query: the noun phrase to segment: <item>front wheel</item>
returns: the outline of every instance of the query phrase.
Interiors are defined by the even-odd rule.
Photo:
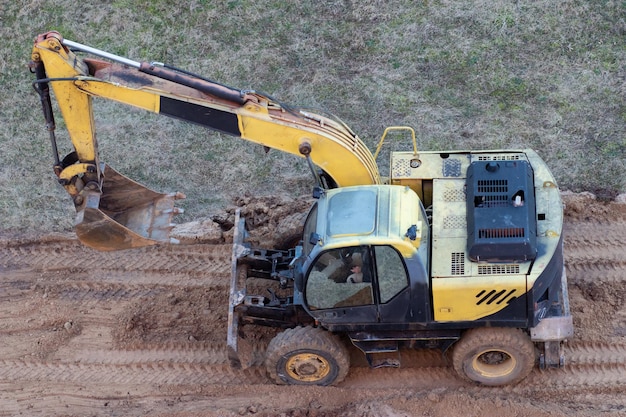
[[[535,362],[535,351],[534,346],[528,335],[519,329],[507,328],[478,328],[470,330],[464,334],[460,341],[454,345],[452,353],[452,362],[456,372],[463,378],[486,385],[492,386],[514,384],[525,378],[533,369]]]
[[[318,385],[323,386],[336,384],[342,381],[348,373],[349,365],[349,353],[345,346],[337,337],[322,329],[308,326],[285,330],[272,339],[268,347],[265,364],[270,378],[278,384],[303,385]]]

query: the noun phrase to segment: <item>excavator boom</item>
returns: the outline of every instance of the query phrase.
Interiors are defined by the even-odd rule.
[[[252,91],[238,90],[190,73],[155,63],[138,62],[65,39],[57,32],[47,32],[36,37],[32,53],[31,69],[36,75],[35,88],[40,95],[54,154],[54,171],[74,202],[77,211],[76,224],[77,235],[83,243],[100,250],[117,250],[144,246],[169,241],[170,220],[176,212],[174,201],[184,195],[157,193],[125,177],[99,161],[91,98],[97,96],[197,124],[265,146],[306,158],[323,172],[322,178],[331,186],[379,184],[381,180],[373,155],[362,141],[344,124],[336,119],[284,105],[268,96]],[[53,90],[75,150],[62,159],[58,156],[49,88]],[[73,51],[80,51],[98,58],[78,57]]]

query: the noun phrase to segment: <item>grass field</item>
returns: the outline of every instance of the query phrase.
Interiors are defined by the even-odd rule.
[[[5,42],[0,48],[0,142],[2,161],[0,168],[0,213],[5,231],[36,231],[71,230],[74,208],[51,172],[52,157],[42,114],[27,66],[34,36],[49,30],[58,30],[66,38],[136,60],[162,61],[238,88],[257,89],[291,104],[324,109],[342,118],[372,149],[386,125],[410,125],[418,131],[418,146],[424,150],[508,148],[535,148],[549,164],[563,189],[592,191],[605,199],[626,191],[626,2],[622,1],[393,1],[371,0],[358,1],[194,0],[120,0],[94,1],[0,0],[0,32]],[[186,193],[184,221],[207,216],[241,194],[308,194],[312,182],[304,161],[273,151],[267,154],[260,147],[197,127],[97,99],[94,104],[102,160],[134,179],[160,191],[180,191]],[[56,124],[62,152],[71,149],[59,113]]]

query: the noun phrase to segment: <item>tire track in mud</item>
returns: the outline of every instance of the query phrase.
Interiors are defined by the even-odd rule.
[[[185,364],[203,364],[217,366],[228,365],[227,349],[225,343],[194,342],[193,346],[186,343],[168,343],[157,347],[132,350],[93,350],[76,353],[71,360],[85,364],[112,365],[126,365],[150,363],[159,363],[163,362]]]
[[[28,381],[33,380],[46,380],[63,382],[118,383],[122,384],[145,383],[176,385],[193,383],[226,385],[241,384],[271,384],[262,366],[253,366],[243,370],[233,369],[228,363],[225,344],[217,343],[199,343],[192,346],[181,343],[175,343],[148,349],[126,350],[94,350],[79,352],[72,356],[71,362],[43,362],[20,359],[0,361],[0,380]],[[536,369],[521,383],[512,387],[499,387],[496,389],[510,392],[523,392],[545,386],[574,388],[579,387],[599,387],[622,386],[626,383],[626,344],[594,343],[567,344],[566,354],[569,360],[565,368],[543,371]],[[450,366],[435,366],[371,369],[365,366],[353,366],[346,379],[340,386],[344,388],[435,388],[465,386],[477,389],[475,385],[462,381]]]
[[[347,378],[340,386],[346,388],[404,388],[409,387],[413,389],[426,388],[430,389],[464,387],[476,391],[485,390],[503,392],[525,393],[548,386],[564,389],[573,389],[583,387],[619,387],[626,384],[626,363],[606,363],[604,364],[572,364],[559,369],[547,370],[536,369],[524,380],[515,386],[483,387],[461,380],[451,367],[433,367],[405,369],[380,369],[358,368],[352,369]]]
[[[581,221],[566,222],[564,226],[565,247],[564,256],[570,282],[583,281],[592,281],[615,282],[621,284],[626,280],[626,256],[624,250],[626,246],[626,222],[620,221],[611,222],[611,220],[603,221],[579,222]]]
[[[102,253],[84,247],[74,240],[0,245],[0,269],[18,270],[24,266],[41,273],[25,274],[0,284],[0,303],[10,302],[38,291],[44,292],[56,303],[63,303],[79,310],[97,306],[97,314],[82,319],[83,327],[98,323],[105,327],[116,324],[112,316],[99,316],[107,313],[106,308],[137,303],[160,296],[177,289],[205,289],[219,293],[229,286],[231,246],[227,245],[204,245],[148,248],[120,253]],[[82,349],[46,360],[26,357],[0,360],[0,381],[41,381],[82,384],[131,384],[184,385],[195,384],[231,386],[245,384],[271,385],[259,360],[252,367],[242,370],[233,369],[228,365],[225,342],[164,342],[139,344],[132,349],[117,349],[103,345],[82,345]],[[525,381],[515,386],[493,388],[481,387],[462,381],[444,361],[432,361],[432,352],[420,359],[420,352],[406,355],[415,360],[415,365],[397,369],[370,369],[362,364],[355,364],[339,388],[388,389],[437,389],[462,387],[470,392],[487,396],[502,392],[524,395],[548,388],[555,391],[618,390],[626,384],[626,339],[586,340],[569,342],[565,348],[567,365],[563,369],[541,371],[536,368]],[[619,291],[624,289],[626,262],[623,250],[626,245],[626,223],[569,221],[564,231],[566,263],[570,285],[585,285],[590,282]],[[210,301],[226,306],[228,300],[216,298]],[[618,320],[622,311],[618,310],[613,320]],[[254,348],[260,353],[264,348],[264,344]]]
[[[623,244],[626,240],[623,232],[626,228],[626,222],[622,221],[593,221],[589,222],[579,221],[569,221],[566,218],[563,228],[563,232],[565,239],[566,247],[574,249],[580,246],[592,247],[593,246],[607,246]]]
[[[588,220],[565,219],[564,230],[564,258],[568,276],[570,299],[575,327],[575,337],[571,345],[573,362],[578,360],[578,356],[583,354],[576,339],[581,339],[586,343],[614,341],[618,346],[623,346],[626,333],[626,254],[623,250],[626,246],[626,224],[623,213],[626,205],[622,205],[601,219],[596,218]],[[604,346],[601,353],[593,360],[597,363],[601,363],[601,354],[612,355],[612,351]]]
[[[626,364],[620,363],[619,364],[612,363],[608,364],[573,364],[557,370],[549,370],[540,372],[541,378],[537,377],[537,380],[531,376],[529,383],[539,386],[549,385],[555,387],[571,388],[576,386],[591,387],[600,387],[623,386],[626,384]]]
[[[33,290],[33,283],[26,279],[20,279],[18,280],[0,281],[0,303],[11,300],[16,298],[21,297],[26,293],[31,293]]]
[[[626,342],[622,343],[614,343],[593,341],[591,342],[571,342],[566,345],[565,352],[568,364],[577,365],[614,364],[626,364]]]
[[[34,270],[50,271],[90,272],[95,270],[102,271],[134,271],[164,273],[183,273],[193,276],[210,274],[215,275],[228,275],[230,271],[230,258],[232,249],[231,245],[192,245],[153,247],[113,252],[100,252],[83,246],[75,240],[60,241],[27,244],[6,245],[0,249],[0,269],[17,269],[26,266]]]
[[[567,251],[564,255],[566,266],[570,268],[590,267],[591,266],[598,268],[616,269],[626,270],[626,258],[624,254],[624,249],[626,246],[626,242],[622,245],[617,245],[594,247],[588,247],[582,246],[576,250],[569,250],[566,245]]]
[[[16,300],[29,294],[42,293],[43,298],[54,297],[62,301],[83,304],[91,304],[101,302],[105,303],[136,300],[137,299],[153,297],[181,288],[181,285],[156,284],[108,282],[73,281],[66,283],[35,283],[24,280],[17,281],[0,282],[0,303],[7,301]],[[198,285],[195,281],[183,286],[189,289],[197,289],[221,294],[228,286],[228,282],[220,282],[216,285],[209,284],[205,285]]]
[[[46,290],[49,294],[52,293],[60,299],[73,302],[112,302],[151,297],[171,292],[176,289],[181,288],[181,285],[156,285],[112,283],[80,282],[73,282],[67,285],[59,286],[46,285]],[[223,283],[223,285],[197,285],[197,282],[183,286],[188,289],[195,289],[212,292],[219,292],[221,294],[228,283]]]
[[[610,262],[602,262],[598,260],[579,261],[573,262],[569,260],[565,262],[568,275],[568,280],[571,282],[583,281],[606,282],[612,282],[618,284],[622,284],[626,283],[626,261]]]
[[[191,363],[182,363],[161,361],[155,362],[144,362],[125,364],[98,364],[37,362],[21,360],[0,360],[0,380],[13,381],[45,381],[81,383],[98,384],[158,384],[177,385],[200,384],[232,385],[239,384],[259,384],[267,381],[262,368],[250,368],[243,370],[236,370],[227,365],[215,365]]]

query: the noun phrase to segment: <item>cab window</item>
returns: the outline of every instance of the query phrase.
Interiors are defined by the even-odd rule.
[[[306,284],[305,295],[308,305],[311,310],[369,305],[374,303],[371,278],[371,263],[367,257],[367,247],[355,247],[330,250],[323,253],[316,259],[310,271]]]
[[[376,246],[374,249],[376,260],[376,270],[378,278],[381,303],[385,303],[391,300],[394,296],[407,287],[408,283],[407,275],[404,262],[401,256],[396,250],[389,246]]]

